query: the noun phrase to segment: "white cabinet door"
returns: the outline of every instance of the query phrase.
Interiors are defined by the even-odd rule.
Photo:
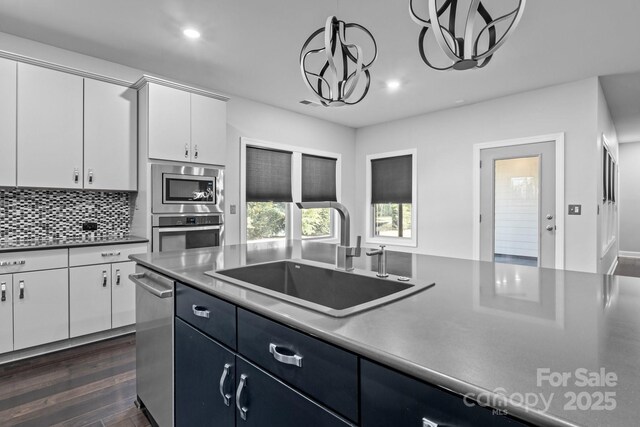
[[[117,328],[135,323],[135,284],[127,277],[131,274],[135,273],[135,262],[131,262],[115,263],[111,265],[112,271],[112,328]]]
[[[191,158],[190,114],[190,93],[157,84],[149,83],[148,92],[148,149],[150,158],[176,161],[189,162]]]
[[[110,329],[111,325],[111,264],[102,264],[91,266],[69,268],[69,303],[70,337],[75,337],[105,330]]]
[[[14,316],[14,349],[17,350],[69,338],[69,305],[68,268],[24,273],[13,274]]]
[[[0,187],[4,186],[11,187],[16,186],[16,111],[17,107],[16,102],[16,80],[17,66],[16,62],[0,58],[0,163]]]
[[[17,130],[18,134],[17,163],[17,185],[25,187],[82,188],[83,155],[83,78],[78,76],[26,64],[18,63],[18,103]]]
[[[84,84],[84,189],[132,191],[137,190],[137,94],[134,89],[90,79],[85,79]]]
[[[191,142],[192,152],[191,161],[199,163],[221,165],[226,165],[226,102],[196,94],[191,94]]]
[[[12,288],[12,275],[0,275],[0,291],[1,295],[0,302],[0,354],[14,350],[13,349],[13,311]]]

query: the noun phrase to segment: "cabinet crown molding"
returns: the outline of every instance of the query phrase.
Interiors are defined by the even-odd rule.
[[[213,92],[201,89],[157,77],[144,74],[132,87],[135,89],[139,89],[149,83],[159,84],[160,85],[170,87],[184,91],[197,94],[226,102],[231,98]]]

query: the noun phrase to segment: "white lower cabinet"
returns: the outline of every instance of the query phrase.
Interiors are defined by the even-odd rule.
[[[14,346],[14,350],[18,350],[47,343],[69,338],[69,305],[68,268],[60,268],[62,269],[17,273],[13,275]]]
[[[117,328],[135,323],[135,284],[127,277],[131,274],[135,273],[135,262],[131,261],[111,264],[111,275],[112,279],[111,290],[112,314],[111,321],[111,328]]]
[[[0,275],[0,292],[1,296],[0,301],[0,354],[14,350],[13,349],[13,311],[12,288],[12,275]]]
[[[110,329],[111,325],[111,264],[102,264],[93,266],[75,267],[69,269],[69,306],[70,334],[71,338]]]

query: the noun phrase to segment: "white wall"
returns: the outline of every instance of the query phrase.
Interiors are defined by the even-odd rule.
[[[596,110],[598,83],[596,77],[586,80],[509,96],[459,108],[442,111],[358,129],[356,135],[356,180],[360,182],[365,178],[365,159],[367,154],[403,149],[418,148],[418,252],[446,256],[472,258],[473,211],[472,162],[472,146],[477,143],[565,132],[566,175],[565,188],[565,203],[583,204],[582,216],[565,216],[565,269],[596,272],[597,218],[596,192],[598,175],[596,152]],[[364,218],[365,196],[362,192],[356,192],[357,218]],[[365,224],[356,224],[357,232],[365,236]]]
[[[227,114],[227,156],[228,162],[226,166],[226,244],[234,244],[240,242],[239,209],[235,215],[229,215],[229,204],[239,204],[239,187],[240,137],[249,137],[262,140],[338,153],[342,154],[342,202],[351,210],[355,210],[354,183],[355,172],[351,166],[355,161],[355,133],[354,129],[238,97],[231,94]],[[152,69],[144,71],[25,39],[20,38],[4,33],[0,33],[0,50],[26,56],[123,80],[134,82],[144,74],[155,74]],[[221,88],[204,88],[226,94]],[[160,76],[170,80],[172,76]]]
[[[629,255],[640,256],[640,142],[628,143],[620,144],[619,149],[620,174],[619,197],[620,221],[620,256]]]
[[[597,108],[597,132],[596,136],[598,167],[596,202],[600,207],[597,236],[596,253],[597,272],[606,274],[618,256],[619,241],[618,232],[619,203],[603,202],[602,157],[603,136],[606,140],[611,154],[617,161],[619,159],[618,150],[618,140],[616,130],[599,80],[598,79]],[[616,177],[615,181],[618,188],[617,182],[620,180]]]

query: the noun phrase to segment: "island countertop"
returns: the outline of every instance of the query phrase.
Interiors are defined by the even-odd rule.
[[[333,318],[272,297],[207,276],[205,272],[282,259],[300,259],[333,264],[335,246],[316,242],[293,241],[229,246],[207,249],[137,255],[130,258],[160,273],[349,350],[414,377],[506,411],[515,417],[539,425],[564,426],[637,426],[640,409],[640,279],[510,265],[396,252],[388,252],[388,271],[392,274],[412,277],[416,281],[437,283],[434,287],[389,304],[344,318]],[[353,260],[356,269],[375,270],[376,261],[364,256]],[[568,377],[564,384],[554,383],[555,373]],[[599,402],[601,409],[580,409]],[[595,384],[605,376],[608,384]],[[571,400],[581,394],[583,400]]]

